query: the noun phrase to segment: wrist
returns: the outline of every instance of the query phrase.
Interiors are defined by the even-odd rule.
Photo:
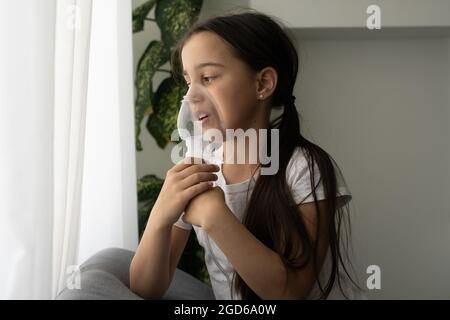
[[[217,207],[213,209],[210,211],[211,213],[208,217],[204,222],[202,226],[202,230],[203,228],[208,234],[221,227],[226,225],[230,218],[236,218],[232,212],[225,203],[223,206]]]
[[[151,222],[150,218],[147,224],[146,228],[149,228],[156,231],[170,231],[172,227],[172,225],[155,219],[154,218]]]
[[[173,223],[171,223],[162,217],[157,210],[152,210],[149,216],[147,223],[147,227],[149,227],[149,226],[154,229],[159,230],[171,229]]]

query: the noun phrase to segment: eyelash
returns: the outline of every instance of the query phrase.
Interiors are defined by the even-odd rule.
[[[210,79],[213,80],[217,77],[213,76],[206,76],[201,78],[203,79],[202,80],[206,79]],[[190,83],[187,82],[186,84],[189,86],[190,86]],[[211,81],[210,81],[207,83],[211,83]]]

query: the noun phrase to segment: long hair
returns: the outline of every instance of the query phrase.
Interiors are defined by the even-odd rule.
[[[213,32],[231,45],[235,54],[253,70],[257,72],[268,66],[272,67],[278,72],[278,82],[273,94],[271,108],[276,108],[284,105],[284,112],[270,123],[270,129],[274,128],[279,129],[279,171],[273,175],[260,175],[255,184],[242,222],[248,230],[266,246],[278,253],[288,270],[297,270],[304,267],[311,261],[314,268],[315,277],[321,291],[320,299],[327,299],[337,279],[342,292],[340,269],[342,268],[355,286],[359,288],[348,272],[340,244],[344,232],[346,240],[344,250],[348,259],[348,244],[351,231],[348,214],[348,204],[338,209],[336,196],[337,188],[336,172],[333,163],[337,165],[333,158],[320,147],[302,136],[300,128],[299,116],[295,104],[291,99],[298,71],[298,57],[296,49],[291,40],[276,19],[251,10],[246,12],[215,16],[204,21],[198,21],[191,27],[178,44],[177,48],[172,53],[172,67],[177,68],[176,59],[181,60],[181,51],[185,43],[192,35],[204,31]],[[305,154],[310,172],[312,193],[317,213],[316,224],[316,240],[310,239],[304,222],[299,214],[286,180],[286,168],[296,147],[301,147]],[[323,184],[325,197],[329,210],[326,214],[329,221],[328,237],[331,260],[331,273],[324,289],[319,280],[320,267],[318,263],[318,245],[321,227],[320,214],[316,192],[319,182],[314,181],[314,168],[316,163],[320,173],[320,179]],[[233,273],[233,286],[243,299],[261,299],[243,280],[238,273]],[[301,252],[295,251],[294,238],[299,238]],[[271,153],[270,143],[267,151]],[[280,239],[284,240],[282,246]]]

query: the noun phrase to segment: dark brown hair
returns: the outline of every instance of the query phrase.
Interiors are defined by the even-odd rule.
[[[245,12],[215,16],[204,21],[197,21],[184,36],[172,54],[172,66],[176,67],[176,59],[181,59],[181,51],[185,43],[192,35],[204,31],[213,32],[230,44],[238,58],[245,62],[251,69],[257,72],[268,66],[272,67],[278,72],[278,83],[272,97],[272,108],[285,105],[283,114],[271,123],[270,128],[279,128],[279,171],[274,175],[260,175],[255,184],[250,200],[248,201],[243,223],[249,231],[265,245],[279,254],[287,268],[291,270],[302,268],[312,260],[322,299],[327,298],[337,280],[342,291],[340,271],[341,266],[354,285],[359,288],[350,275],[343,259],[340,245],[344,226],[345,232],[345,253],[348,258],[348,244],[351,231],[348,215],[348,205],[337,209],[337,185],[335,168],[333,164],[337,165],[333,158],[320,147],[302,136],[300,128],[299,116],[294,103],[291,99],[297,75],[299,62],[296,49],[286,32],[282,29],[281,24],[271,17],[251,10]],[[310,172],[310,180],[317,216],[316,237],[315,241],[309,237],[304,221],[299,214],[286,180],[286,168],[296,147],[301,147],[306,156]],[[322,182],[329,212],[327,212],[330,221],[328,230],[329,248],[332,260],[330,276],[324,289],[319,281],[318,246],[320,225],[318,200],[315,191],[320,182]],[[260,299],[235,271],[233,279],[235,289],[240,293],[243,299]],[[299,238],[301,252],[295,252],[294,238]],[[316,163],[320,173],[320,180],[316,183],[314,169]],[[270,154],[270,143],[267,150]],[[282,238],[284,247],[280,242]]]

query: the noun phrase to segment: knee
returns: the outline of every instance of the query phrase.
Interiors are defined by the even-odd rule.
[[[126,249],[115,247],[109,247],[111,248],[106,248],[99,251],[93,255],[90,259],[96,257],[101,257],[104,259],[112,260],[121,259],[128,257],[132,257],[134,254],[134,252]]]
[[[118,248],[113,247],[104,249],[96,253],[88,259],[82,264],[80,268],[82,273],[83,272],[94,269],[103,271],[111,274],[122,282],[129,288],[129,269],[134,252],[126,249]]]
[[[80,287],[71,289],[66,287],[57,295],[56,300],[112,300],[120,299],[121,300],[126,300],[130,299],[141,300],[142,298],[132,292],[116,277],[110,273],[100,270],[93,269],[91,270],[86,270],[81,272]]]

